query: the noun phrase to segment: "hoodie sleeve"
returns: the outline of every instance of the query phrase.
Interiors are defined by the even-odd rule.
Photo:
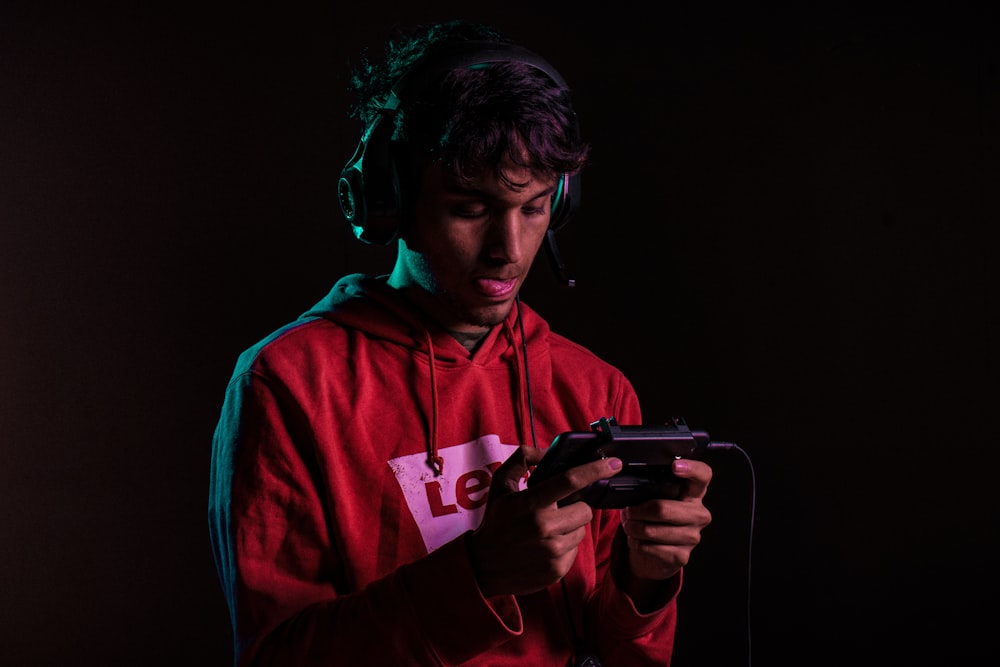
[[[586,624],[588,636],[595,637],[594,646],[605,665],[654,666],[669,667],[673,651],[677,616],[677,595],[681,589],[682,571],[665,583],[664,594],[665,604],[660,609],[647,613],[641,613],[630,598],[615,583],[613,573],[620,567],[627,567],[628,547],[622,527],[619,510],[602,511],[600,518],[595,518],[593,530],[597,534],[595,559],[600,583],[595,597],[588,606]],[[621,407],[616,411],[622,424],[642,424],[638,400],[629,382],[624,382]]]
[[[264,377],[249,371],[236,375],[229,388],[213,442],[209,514],[210,532],[216,564],[232,617],[236,666],[327,664],[405,664],[456,665],[522,633],[520,611],[514,597],[485,600],[478,589],[465,549],[465,539],[457,539],[426,556],[401,567],[357,591],[345,594],[352,582],[338,580],[338,557],[321,499],[318,467],[309,454],[312,438],[293,402],[283,400],[281,387],[268,382]]]
[[[598,590],[596,605],[591,606],[588,626],[596,639],[596,648],[605,665],[643,665],[669,667],[673,652],[677,615],[677,594],[681,588],[682,572],[665,582],[665,605],[659,609],[648,613],[641,613],[627,595],[615,584],[611,573],[627,559],[627,548],[621,527],[611,527],[612,541],[610,563],[604,575],[604,584]]]

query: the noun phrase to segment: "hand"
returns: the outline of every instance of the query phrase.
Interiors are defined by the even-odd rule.
[[[559,580],[568,572],[575,560],[577,547],[586,535],[586,527],[593,518],[593,511],[586,503],[578,502],[559,508],[558,501],[600,479],[611,477],[621,469],[621,461],[616,458],[603,459],[573,468],[530,489],[519,490],[520,481],[532,466],[539,462],[545,450],[522,446],[509,457],[494,474],[483,519],[479,527],[469,538],[468,549],[480,588],[486,597],[508,594],[526,594],[538,591]]]
[[[706,463],[694,460],[680,459],[673,462],[673,471],[677,476],[687,480],[680,497],[672,500],[650,500],[636,506],[623,509],[621,514],[623,528],[626,535],[629,553],[628,562],[632,577],[649,580],[665,580],[674,576],[688,563],[692,550],[700,543],[702,530],[709,525],[712,519],[711,514],[702,502],[712,477],[712,470]]]

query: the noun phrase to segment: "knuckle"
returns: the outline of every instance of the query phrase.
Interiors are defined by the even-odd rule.
[[[591,482],[591,476],[586,473],[581,467],[577,466],[566,471],[565,474],[566,480],[575,488],[582,488]]]

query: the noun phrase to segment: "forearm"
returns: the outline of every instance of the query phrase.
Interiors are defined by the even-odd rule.
[[[662,609],[675,597],[680,587],[681,572],[666,580],[654,580],[642,578],[633,574],[631,569],[626,565],[615,581],[618,586],[630,599],[639,614],[650,614]]]
[[[415,533],[398,542],[402,513],[398,521],[365,517],[362,498],[353,510],[344,509],[355,499],[349,494],[331,501],[319,479],[322,466],[312,448],[315,436],[296,415],[297,404],[280,402],[266,381],[246,374],[233,384],[214,442],[209,514],[211,535],[222,585],[233,617],[238,665],[373,664],[406,664],[424,657],[429,665],[454,652],[457,664],[465,654],[487,649],[521,630],[518,606],[499,601],[493,607],[483,599],[471,571],[464,540],[457,539],[426,555]],[[463,639],[455,642],[456,629]]]
[[[663,582],[652,582],[635,577],[629,570],[627,544],[624,536],[619,529],[615,535],[603,584],[600,588],[597,603],[590,617],[589,631],[597,638],[595,646],[605,664],[656,665],[662,667],[670,664],[676,627],[677,595],[681,587],[682,572]]]
[[[331,592],[327,599],[314,601],[272,627],[254,627],[256,620],[269,613],[268,609],[245,609],[238,615],[237,625],[247,646],[238,664],[259,667],[298,664],[459,664],[508,640],[522,631],[520,613],[512,597],[491,605],[480,595],[466,557],[463,540],[456,540],[424,558],[399,568],[388,576],[371,583],[359,591],[339,596]]]

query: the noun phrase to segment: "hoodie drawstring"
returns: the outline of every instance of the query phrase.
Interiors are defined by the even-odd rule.
[[[425,338],[428,346],[432,409],[431,410],[431,432],[427,447],[428,458],[426,462],[433,472],[435,477],[440,476],[443,471],[444,459],[438,453],[438,407],[437,386],[435,368],[435,356],[432,338],[429,331],[425,330]]]
[[[521,348],[519,353],[517,337],[507,318],[503,321],[502,332],[512,349],[515,362],[516,380],[518,395],[515,401],[518,422],[520,427],[522,444],[529,442],[537,448],[531,393],[530,380],[528,373],[527,348],[519,297],[516,301],[517,315],[517,322],[520,328]],[[431,431],[427,446],[427,464],[432,470],[436,478],[443,473],[444,458],[438,454],[438,392],[435,365],[435,353],[432,337],[429,331],[425,329],[424,334],[428,349],[429,359],[429,370],[431,389]]]
[[[513,350],[515,365],[518,394],[516,402],[517,408],[517,416],[521,431],[521,443],[530,443],[537,447],[534,429],[534,422],[531,401],[530,380],[528,374],[527,352],[523,324],[521,317],[520,300],[516,298],[517,320],[520,326],[521,346],[521,352],[519,353],[517,339],[512,328],[506,318],[503,323],[503,332],[505,337]]]

